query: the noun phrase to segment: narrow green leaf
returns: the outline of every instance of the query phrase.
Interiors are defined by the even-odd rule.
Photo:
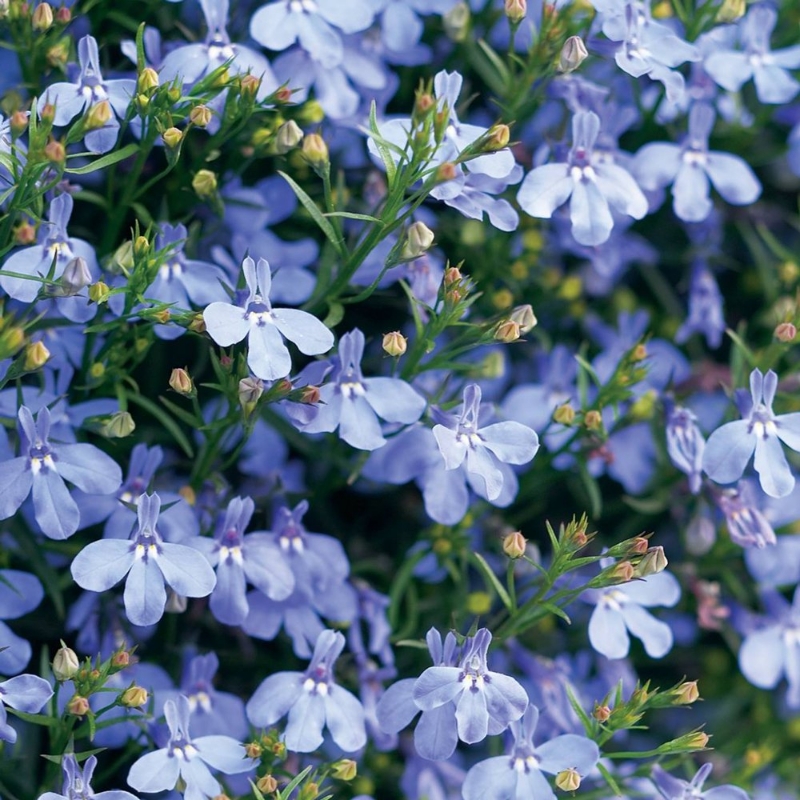
[[[281,171],[277,173],[286,180],[303,206],[309,213],[333,246],[343,260],[347,258],[347,252],[343,240],[337,233],[329,221],[323,214],[309,195],[288,175]]]
[[[313,768],[312,766],[308,766],[292,779],[292,780],[279,795],[280,800],[289,800],[293,792],[305,779],[311,772]]]
[[[376,112],[376,102],[373,100],[370,107],[369,122],[369,129],[370,137],[374,142],[383,163],[387,178],[387,185],[390,190],[393,187],[397,173],[397,168],[390,149],[387,143],[380,134]]]
[[[584,357],[579,354],[575,354],[574,358],[582,368],[589,376],[597,387],[602,387],[602,382],[592,366]]]
[[[140,144],[132,143],[119,150],[110,153],[83,166],[72,168],[66,167],[64,171],[68,174],[81,175],[89,174],[117,163],[133,155],[139,151]],[[82,156],[92,154],[79,154],[73,158]]]
[[[380,224],[382,227],[384,224],[381,220],[369,215],[350,212],[338,211],[328,212],[323,214],[324,217],[340,217],[357,220]]]
[[[609,787],[614,793],[616,795],[622,797],[623,793],[619,786],[614,779],[606,767],[602,763],[598,763],[597,767]]]
[[[471,555],[477,563],[487,580],[487,584],[492,586],[500,598],[507,610],[511,613],[515,612],[515,607],[508,593],[491,568],[482,555],[474,551]]]

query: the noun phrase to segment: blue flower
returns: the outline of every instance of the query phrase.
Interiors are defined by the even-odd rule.
[[[740,788],[730,785],[719,786],[703,791],[703,786],[713,767],[711,763],[706,763],[697,772],[690,782],[676,778],[663,770],[659,765],[654,765],[652,773],[652,780],[661,795],[667,800],[711,800],[748,800],[748,794]]]
[[[29,662],[32,652],[30,644],[25,640],[17,636],[2,620],[15,619],[29,613],[39,606],[44,596],[44,590],[38,578],[31,574],[15,570],[0,570],[0,674],[12,675],[20,672]]]
[[[164,712],[169,727],[170,737],[167,747],[142,755],[130,768],[127,779],[130,786],[139,791],[152,793],[174,789],[180,778],[185,785],[185,797],[195,800],[214,797],[222,793],[222,787],[211,773],[210,768],[228,775],[240,774],[253,768],[256,764],[253,760],[246,757],[244,746],[231,737],[220,735],[204,736],[193,740],[189,734],[189,701],[182,695],[175,701],[169,700],[165,703]]]
[[[157,528],[161,501],[158,494],[142,494],[137,502],[138,529],[132,533],[130,540],[107,539],[88,544],[72,561],[71,572],[78,586],[93,592],[107,591],[127,576],[124,595],[125,609],[130,622],[140,626],[155,624],[163,615],[167,600],[165,585],[169,585],[178,595],[186,597],[204,597],[210,594],[216,583],[215,574],[205,557],[190,546],[165,542]]]
[[[331,432],[338,428],[340,437],[353,447],[364,450],[374,450],[387,443],[382,434],[379,418],[392,423],[410,424],[418,420],[425,408],[426,401],[406,382],[396,378],[382,377],[364,378],[361,368],[365,342],[364,334],[357,328],[341,337],[338,356],[330,381],[320,388],[320,408],[315,418],[300,428],[307,433]]]
[[[583,778],[594,769],[601,756],[597,745],[586,737],[573,734],[560,735],[536,747],[533,744],[533,736],[539,717],[539,709],[529,704],[521,720],[510,723],[514,741],[509,754],[487,759],[476,764],[467,773],[462,790],[464,800],[516,800],[523,797],[532,800],[555,800],[556,795],[542,773],[554,775],[572,768]]]
[[[738,91],[750,78],[754,80],[757,95],[760,102],[767,104],[778,104],[790,102],[800,89],[800,85],[787,71],[800,67],[800,44],[772,52],[769,41],[777,21],[777,11],[764,3],[753,6],[739,24],[740,39],[744,52],[720,48],[706,57],[704,65],[706,71],[720,86],[729,91]]]
[[[708,140],[714,125],[715,113],[710,104],[694,103],[690,111],[687,135],[682,145],[660,142],[646,144],[636,153],[633,170],[641,186],[648,191],[657,191],[672,183],[673,207],[676,216],[687,222],[700,222],[712,212],[713,204],[709,196],[710,191],[709,180],[725,201],[733,205],[750,205],[761,195],[761,185],[752,170],[742,158],[728,153],[709,150]]]
[[[680,585],[674,576],[667,572],[661,572],[642,579],[601,590],[588,590],[582,596],[583,600],[597,604],[590,618],[588,633],[592,647],[598,652],[610,659],[620,659],[627,656],[630,644],[629,632],[641,640],[649,657],[661,658],[669,652],[673,643],[673,636],[670,626],[652,616],[646,609],[653,606],[673,607],[680,598]]]
[[[25,713],[32,714],[38,713],[53,694],[53,690],[48,682],[41,677],[27,674],[14,677],[0,683],[0,741],[6,741],[13,744],[17,738],[17,733],[7,722],[6,706]]]
[[[333,670],[335,663],[345,644],[345,637],[340,633],[325,629],[318,637],[310,664],[304,672],[280,672],[272,675],[262,682],[246,705],[248,720],[257,727],[269,727],[288,714],[288,720],[284,739],[287,749],[296,752],[312,752],[323,744],[323,728],[327,726],[336,745],[347,753],[361,749],[367,741],[363,706],[355,696],[335,683]]]
[[[283,336],[291,341],[306,355],[316,355],[328,351],[333,345],[333,333],[312,315],[297,309],[274,309],[270,302],[271,274],[268,262],[261,257],[256,265],[252,258],[246,257],[242,264],[248,291],[242,305],[220,302],[211,303],[205,310],[203,315],[209,335],[222,347],[227,347],[248,338],[248,365],[255,375],[264,380],[275,380],[288,376],[292,367],[289,351],[283,341]]]
[[[795,481],[781,446],[780,441],[795,451],[800,451],[800,412],[775,416],[772,407],[778,383],[778,375],[771,369],[765,376],[756,368],[750,374],[750,396],[741,391],[737,391],[737,403],[743,419],[725,424],[713,432],[707,442],[702,466],[712,480],[722,484],[733,483],[741,477],[751,457],[755,454],[754,465],[764,492],[772,497],[783,497],[792,491]]]
[[[631,174],[618,164],[594,156],[594,148],[600,129],[600,119],[593,111],[581,111],[574,115],[572,121],[573,144],[567,162],[548,164],[533,169],[524,179],[517,197],[520,207],[533,217],[550,218],[555,210],[569,200],[573,235],[578,243],[589,246],[598,245],[608,240],[614,224],[610,208],[636,219],[644,218],[648,209],[647,200]]]
[[[66,126],[79,114],[90,111],[102,102],[107,102],[113,112],[107,123],[99,128],[87,131],[83,139],[88,150],[95,153],[105,153],[112,149],[116,142],[119,129],[118,118],[124,118],[131,100],[136,90],[136,81],[131,79],[104,80],[100,70],[97,42],[92,36],[86,35],[78,43],[78,54],[80,66],[80,74],[74,83],[58,82],[49,86],[39,100],[38,111],[40,115],[44,106],[48,104],[55,106],[54,125]]]
[[[217,581],[210,598],[210,609],[218,620],[228,625],[241,625],[247,617],[249,609],[246,597],[246,582],[250,582],[268,597],[275,600],[284,600],[293,592],[295,584],[294,575],[284,559],[280,549],[268,534],[244,534],[255,509],[253,499],[237,497],[230,501],[224,517],[218,525],[213,539],[205,537],[193,537],[182,542],[202,552],[216,572]]]
[[[49,441],[50,413],[46,407],[41,408],[35,421],[27,406],[21,406],[18,413],[20,432],[20,456],[0,464],[0,483],[4,488],[0,498],[0,519],[6,519],[16,512],[32,491],[35,518],[42,531],[50,538],[66,539],[79,528],[80,516],[78,506],[66,487],[65,480],[72,483],[85,492],[96,494],[111,494],[120,486],[122,479],[121,469],[110,457],[93,445],[83,443],[73,444],[53,444]]]
[[[726,326],[723,314],[723,300],[716,280],[704,261],[697,261],[692,268],[689,302],[689,315],[676,333],[675,340],[678,344],[684,344],[694,332],[703,334],[709,347],[716,349],[720,346]]]
[[[730,537],[733,542],[745,548],[755,547],[760,549],[776,543],[776,537],[773,527],[757,506],[748,480],[742,480],[735,488],[722,491],[715,499],[716,505],[724,515]]]
[[[87,759],[82,770],[73,753],[65,753],[61,762],[64,778],[62,793],[48,792],[41,795],[37,800],[136,800],[135,796],[125,790],[113,790],[94,793],[91,784],[93,774],[97,764],[97,757],[92,755]]]
[[[673,464],[689,477],[689,488],[694,495],[700,491],[705,441],[697,424],[697,417],[688,409],[670,402],[667,406],[667,423],[666,434],[668,454]]]

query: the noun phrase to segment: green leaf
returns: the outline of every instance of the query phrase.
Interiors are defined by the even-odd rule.
[[[277,173],[287,181],[301,203],[311,216],[334,247],[336,251],[343,260],[347,258],[347,251],[345,247],[343,239],[337,233],[334,228],[309,195],[288,175],[281,171]]]
[[[381,220],[369,215],[350,212],[338,211],[328,212],[323,214],[324,217],[341,217],[351,219],[376,223],[384,227],[384,223]]]
[[[586,490],[591,506],[591,514],[595,519],[600,517],[602,513],[602,496],[597,481],[589,472],[584,462],[578,462],[578,472],[581,482]]]
[[[397,167],[393,158],[389,145],[380,134],[376,113],[376,102],[373,100],[370,107],[369,122],[369,132],[370,138],[374,141],[384,167],[387,177],[387,186],[390,190],[393,187],[397,173]]]
[[[342,303],[336,302],[329,303],[328,313],[323,322],[326,327],[331,328],[335,327],[344,318],[344,307]]]
[[[494,49],[484,40],[480,38],[478,45],[495,69],[505,85],[509,85],[510,81],[510,75],[507,67],[502,59]]]
[[[619,786],[611,775],[607,768],[602,763],[598,763],[597,767],[610,789],[619,797],[623,797],[623,793]]]
[[[73,754],[77,762],[80,763],[93,755],[103,752],[108,748],[101,747]],[[63,759],[63,755],[55,755],[41,754],[41,757],[53,763],[61,765]]]
[[[40,726],[49,727],[57,727],[60,723],[59,719],[38,714],[31,714],[14,709],[10,706],[6,706],[7,711],[17,718]]]
[[[492,586],[509,612],[513,614],[516,609],[508,593],[491,568],[482,555],[476,552],[472,552],[472,558],[476,561],[487,580],[487,584]]]
[[[301,772],[293,778],[283,791],[278,794],[278,800],[289,800],[293,792],[305,779],[311,772],[313,768],[312,766],[308,766]]]
[[[91,173],[100,170],[117,163],[133,155],[139,151],[139,145],[135,143],[131,143],[120,150],[110,153],[83,166],[72,168],[66,167],[64,171],[68,174],[83,175]],[[92,154],[78,154],[72,158],[80,157]]]

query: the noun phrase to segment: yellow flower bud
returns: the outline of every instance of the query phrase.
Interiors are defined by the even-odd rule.
[[[483,141],[483,149],[488,152],[496,151],[504,148],[508,146],[510,139],[510,130],[508,125],[504,124],[494,124],[487,132]]]
[[[332,774],[334,778],[344,781],[352,781],[357,775],[357,763],[351,759],[342,759],[332,764]]]
[[[503,541],[503,550],[508,557],[512,559],[517,559],[522,557],[526,551],[527,540],[519,530],[506,535]]]
[[[175,127],[170,127],[162,133],[162,138],[166,146],[172,149],[176,148],[181,142],[183,138],[183,132],[179,129]]]
[[[212,116],[211,110],[206,105],[198,105],[191,110],[189,116],[190,121],[197,127],[204,128],[211,122]]]
[[[526,15],[527,9],[527,4],[526,0],[505,0],[504,7],[505,14],[506,16],[512,24],[519,24]]]
[[[194,392],[193,382],[186,369],[182,368],[174,368],[170,376],[169,385],[175,392],[185,396],[191,396]]]
[[[125,438],[134,432],[136,425],[130,413],[126,411],[121,411],[112,415],[103,425],[101,429],[101,434],[108,438]]]
[[[104,127],[110,120],[112,116],[112,110],[110,104],[106,99],[97,103],[90,108],[86,116],[86,127],[89,131]]]
[[[42,367],[49,359],[51,354],[43,342],[39,341],[30,344],[26,347],[24,359],[24,369],[27,371],[33,371]]]
[[[476,591],[468,594],[466,600],[466,608],[469,614],[482,615],[487,614],[491,610],[492,602],[491,596],[486,592]]]
[[[137,87],[139,92],[144,93],[148,93],[159,87],[159,80],[158,73],[151,67],[146,67],[139,75],[137,81]]]
[[[466,2],[459,2],[448,11],[443,17],[443,26],[446,34],[452,41],[457,42],[465,41],[468,35],[470,26],[470,9]]]
[[[63,164],[66,158],[66,151],[63,144],[57,140],[53,140],[48,142],[44,149],[44,154],[48,161],[54,164]]]
[[[80,667],[80,663],[75,651],[66,646],[62,640],[61,646],[55,653],[52,666],[53,674],[57,681],[65,681],[70,680],[77,675]]]
[[[593,713],[594,718],[601,723],[606,722],[609,718],[611,714],[611,710],[608,706],[599,704],[595,706]]]
[[[382,348],[387,354],[393,357],[398,357],[403,355],[407,349],[407,339],[399,331],[395,331],[384,334],[382,341]]]
[[[110,294],[110,289],[104,282],[99,281],[89,286],[89,297],[92,302],[99,304],[106,302]]]
[[[329,163],[329,153],[327,145],[322,137],[319,134],[313,133],[306,136],[303,141],[302,148],[302,154],[311,166],[315,168],[320,168]]]
[[[746,13],[746,0],[723,0],[716,15],[716,21],[723,24],[736,22]]]
[[[54,17],[53,10],[49,3],[45,2],[41,2],[36,8],[32,16],[32,26],[34,31],[43,32],[49,29],[52,25],[54,21]]]
[[[82,696],[75,694],[70,700],[67,705],[67,712],[72,715],[78,717],[83,717],[89,712],[90,708],[88,699]]]
[[[673,701],[675,705],[687,705],[692,704],[700,698],[697,680],[693,681],[686,681],[679,685],[673,692]]]
[[[527,304],[515,307],[511,313],[510,318],[518,324],[522,335],[526,334],[539,323],[530,304]]]
[[[494,336],[495,340],[505,343],[510,343],[516,341],[520,338],[520,327],[518,323],[510,319],[508,319],[498,325]]]
[[[433,244],[434,240],[434,234],[423,222],[418,221],[409,226],[403,246],[401,255],[403,259],[408,260],[416,259],[428,251]]]
[[[140,708],[146,704],[149,696],[147,690],[142,687],[134,685],[125,690],[120,697],[120,701],[125,707],[132,708]]]
[[[271,794],[276,792],[278,788],[277,780],[271,775],[268,774],[260,778],[256,783],[258,790],[265,794]]]
[[[584,416],[584,423],[587,429],[592,430],[600,430],[602,427],[602,416],[600,412],[596,410],[588,410]]]
[[[563,73],[570,73],[577,69],[589,55],[584,42],[580,37],[575,35],[568,38],[564,44],[560,54],[558,69]]]
[[[647,551],[635,568],[634,575],[638,578],[643,578],[663,571],[668,566],[668,561],[666,557],[662,546],[656,546]]]
[[[556,786],[563,791],[574,792],[581,786],[581,779],[579,773],[573,767],[560,772],[556,775],[555,782]]]
[[[304,137],[304,133],[294,120],[289,120],[279,127],[277,132],[275,144],[275,149],[278,154],[286,154],[298,146]]]
[[[568,402],[557,407],[553,413],[553,418],[555,422],[565,425],[570,425],[574,422],[575,416],[575,411]]]
[[[256,759],[260,758],[263,752],[262,746],[256,741],[252,741],[244,745],[246,753],[248,758]]]
[[[211,197],[217,192],[217,178],[214,172],[205,169],[201,169],[196,173],[192,181],[192,187],[198,197],[202,199]]]

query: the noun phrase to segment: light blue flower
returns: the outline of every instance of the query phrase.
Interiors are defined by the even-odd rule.
[[[18,673],[28,664],[32,654],[32,648],[28,641],[16,635],[2,620],[15,619],[24,616],[38,607],[44,596],[44,590],[38,578],[32,574],[16,570],[2,569],[0,573],[0,674],[11,675]]]
[[[6,706],[25,713],[32,714],[38,713],[53,694],[53,690],[48,682],[41,677],[27,674],[14,677],[0,683],[0,741],[6,741],[13,744],[17,738],[17,731],[7,723]]]
[[[48,792],[41,795],[37,800],[136,800],[135,796],[125,790],[113,790],[94,793],[91,784],[93,774],[97,764],[97,757],[92,755],[87,759],[82,770],[73,753],[66,753],[61,761],[64,778],[62,793]]]
[[[665,800],[719,800],[748,800],[748,795],[743,789],[730,785],[719,786],[703,791],[703,786],[713,767],[712,763],[706,763],[697,772],[690,782],[676,778],[663,770],[659,765],[655,765],[652,772],[652,779],[659,792]]]
[[[703,457],[705,446],[705,441],[697,424],[697,417],[688,409],[668,401],[667,406],[667,426],[666,430],[667,448],[670,459],[675,466],[688,476],[690,490],[694,495],[700,491],[701,482]]]
[[[703,461],[703,468],[712,480],[722,484],[734,483],[741,477],[750,459],[754,454],[754,465],[764,492],[772,497],[782,497],[789,494],[795,486],[795,480],[781,446],[781,441],[794,451],[800,451],[800,412],[775,416],[772,407],[778,383],[778,375],[771,369],[765,376],[756,368],[750,374],[750,395],[739,390],[736,399],[743,419],[725,424],[713,432],[707,441]]]

